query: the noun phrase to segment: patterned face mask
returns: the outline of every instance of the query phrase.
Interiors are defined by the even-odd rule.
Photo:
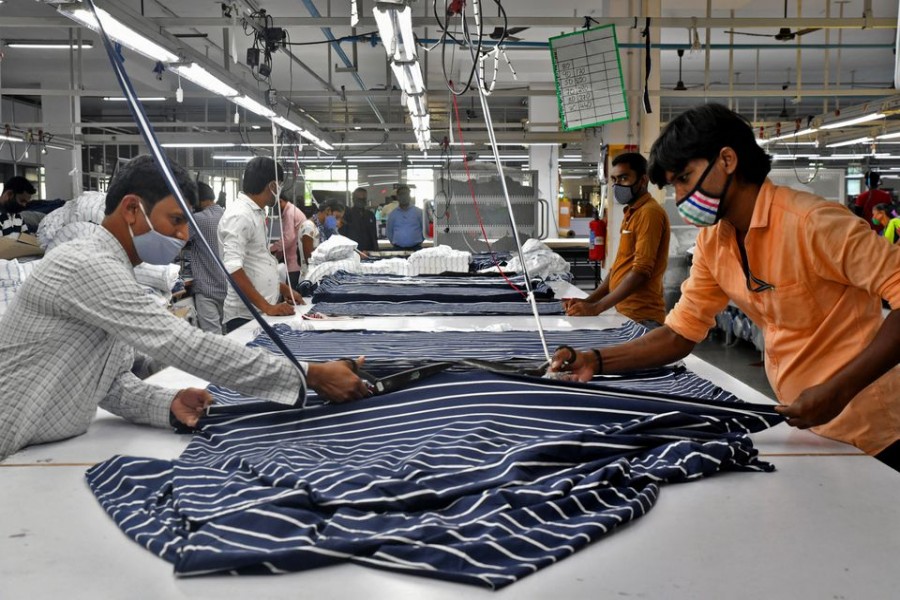
[[[676,206],[680,215],[685,222],[694,226],[703,227],[714,225],[720,218],[721,203],[729,188],[733,175],[728,175],[724,188],[719,196],[710,193],[702,189],[702,185],[716,161],[711,161],[692,191],[683,198],[676,201]]]

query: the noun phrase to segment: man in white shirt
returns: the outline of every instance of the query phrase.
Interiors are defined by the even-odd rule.
[[[235,200],[229,203],[219,224],[218,233],[224,264],[240,289],[261,312],[270,316],[288,316],[294,314],[293,304],[304,304],[301,296],[280,280],[277,261],[269,251],[265,221],[265,208],[274,206],[279,196],[279,187],[284,178],[283,168],[270,157],[256,157],[247,164],[242,183],[242,191]],[[226,334],[251,320],[252,316],[235,291],[229,287],[225,300],[223,320]]]
[[[250,348],[223,336],[206,333],[177,318],[147,295],[135,279],[133,267],[141,263],[169,264],[188,238],[188,222],[175,197],[171,194],[152,157],[144,155],[122,166],[108,186],[104,221],[89,234],[52,248],[21,287],[0,322],[0,410],[0,460],[27,445],[62,440],[86,432],[99,406],[132,422],[167,428],[173,419],[193,427],[212,397],[206,390],[188,388],[180,390],[166,389],[138,379],[131,371],[136,349],[162,363],[175,366],[218,385],[285,404],[294,404],[303,398],[308,387],[333,400],[344,401],[368,395],[366,387],[346,361],[294,364],[287,359],[258,348]],[[173,164],[174,177],[189,203],[197,196],[195,184],[185,169]]]

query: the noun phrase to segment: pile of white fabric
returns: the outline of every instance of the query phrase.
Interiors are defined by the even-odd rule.
[[[304,279],[313,283],[317,283],[325,277],[341,271],[358,274],[378,274],[411,275],[410,264],[406,259],[397,258],[367,262],[362,262],[356,250],[358,244],[351,239],[338,235],[334,235],[314,249],[310,259],[310,265]]]
[[[524,243],[522,249],[526,267],[530,276],[545,279],[551,279],[568,274],[570,270],[570,263],[539,240],[532,238]],[[514,255],[503,268],[504,272],[522,273],[522,265],[518,255]],[[481,270],[482,273],[497,272],[499,268],[495,266]]]
[[[457,250],[445,245],[422,249],[413,253],[408,259],[410,275],[438,274],[452,272],[457,273],[468,273],[472,255],[468,252]]]

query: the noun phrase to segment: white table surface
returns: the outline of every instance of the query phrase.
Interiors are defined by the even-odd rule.
[[[190,438],[131,424],[101,410],[87,433],[71,440],[24,449],[0,465],[0,598],[278,598],[453,599],[465,597],[550,598],[897,598],[900,581],[895,569],[900,551],[900,475],[851,447],[780,425],[753,437],[761,453],[778,468],[775,473],[727,473],[689,484],[664,486],[657,506],[648,514],[588,548],[501,591],[491,592],[478,588],[347,565],[270,577],[234,577],[174,578],[171,566],[126,538],[102,510],[83,481],[86,467],[116,454],[176,458]],[[480,318],[408,317],[301,322],[312,329],[355,329],[430,330],[464,323],[473,326],[533,327],[529,317]],[[689,368],[750,402],[772,402],[764,396],[693,355],[684,361]],[[551,317],[541,319],[545,328],[561,330],[619,325],[621,316],[577,318]],[[175,388],[205,383],[174,368],[153,375],[153,382]],[[236,341],[247,342],[257,329],[252,323],[231,334]],[[297,316],[272,320],[301,323]]]

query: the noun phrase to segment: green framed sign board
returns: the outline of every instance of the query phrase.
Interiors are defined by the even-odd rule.
[[[549,45],[555,78],[560,119],[563,129],[567,131],[589,128],[629,118],[628,107],[614,24],[549,38]]]

